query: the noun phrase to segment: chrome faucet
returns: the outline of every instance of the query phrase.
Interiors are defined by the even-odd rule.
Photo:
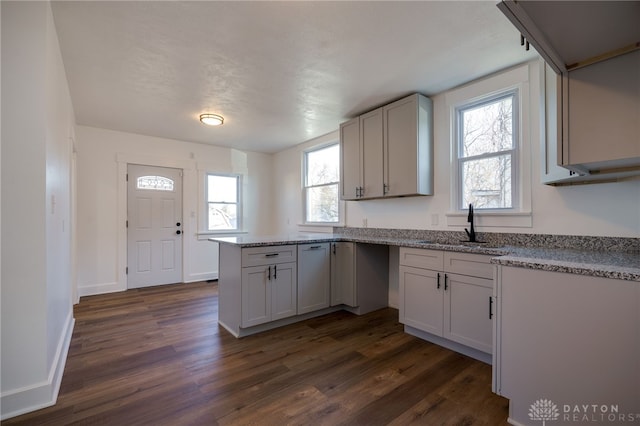
[[[469,242],[476,242],[476,236],[474,228],[474,222],[473,205],[469,203],[469,208],[468,217],[467,221],[470,222],[470,231],[466,228],[465,227],[465,231],[469,239]]]

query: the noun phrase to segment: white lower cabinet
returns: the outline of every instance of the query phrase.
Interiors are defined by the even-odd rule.
[[[345,309],[355,314],[360,315],[388,306],[389,251],[387,245],[365,244],[349,242],[311,243],[276,246],[243,247],[233,244],[221,244],[219,250],[219,262],[220,266],[218,286],[219,302],[218,323],[236,337],[242,337],[340,309]]]
[[[486,353],[491,353],[493,338],[492,318],[493,314],[493,292],[492,267],[489,263],[490,256],[408,248],[402,247],[400,251],[399,306],[400,323]]]
[[[297,269],[295,259],[295,246],[284,246],[280,247],[263,247],[242,249],[243,263],[241,278],[241,326],[245,328],[296,315],[297,307]],[[243,266],[247,264],[258,264],[255,266]]]
[[[496,340],[494,358],[493,391],[510,399],[510,418],[514,424],[531,425],[540,423],[530,418],[530,408],[542,398],[549,400],[560,409],[559,424],[637,424],[640,411],[640,286],[639,282],[505,266],[497,266],[496,293],[498,303]]]
[[[296,315],[296,262],[242,268],[242,327],[248,327]]]
[[[330,243],[321,243],[317,244],[306,244],[298,245],[298,283],[297,306],[297,314],[303,314],[319,310],[330,306],[331,255],[330,254]]]

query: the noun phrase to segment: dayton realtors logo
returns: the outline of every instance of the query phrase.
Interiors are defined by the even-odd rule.
[[[580,424],[591,423],[597,424],[612,423],[616,424],[640,422],[640,413],[632,413],[620,412],[619,404],[575,404],[571,405],[567,404],[562,405],[562,417],[558,406],[552,401],[548,399],[540,399],[531,404],[529,411],[529,419],[536,421],[542,421],[542,425],[546,426],[546,422],[560,420],[564,422],[576,422]]]
[[[531,420],[542,421],[544,426],[548,420],[553,421],[557,420],[560,414],[557,405],[550,400],[546,399],[540,399],[530,406],[529,413],[529,417]]]

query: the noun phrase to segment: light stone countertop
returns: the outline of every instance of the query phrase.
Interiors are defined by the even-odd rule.
[[[489,244],[467,243],[447,243],[429,242],[417,239],[333,234],[293,234],[276,236],[249,236],[209,238],[210,241],[242,247],[254,247],[295,244],[349,241],[353,242],[460,252],[496,256],[491,260],[494,264],[584,275],[640,282],[640,252],[626,252],[561,249],[531,248],[515,246],[497,246]]]

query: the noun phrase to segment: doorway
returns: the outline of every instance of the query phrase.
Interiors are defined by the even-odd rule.
[[[173,168],[128,164],[127,169],[127,285],[128,289],[182,282],[182,277],[182,170]]]

